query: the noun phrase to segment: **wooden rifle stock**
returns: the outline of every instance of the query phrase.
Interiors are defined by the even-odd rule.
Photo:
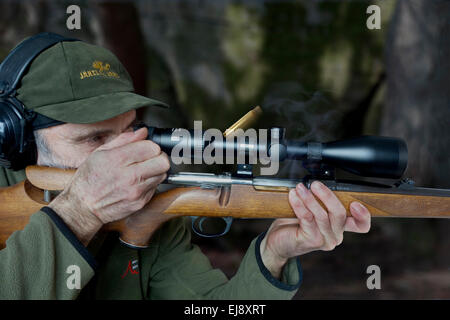
[[[125,242],[138,246],[146,246],[149,236],[154,230],[155,215],[168,214],[175,216],[197,216],[220,217],[249,218],[295,218],[294,213],[288,202],[288,189],[280,190],[259,190],[250,185],[236,185],[211,189],[203,189],[199,187],[179,187],[155,195],[147,205],[143,213],[133,215],[125,219],[106,225],[104,229],[110,231],[118,231]],[[44,190],[62,190],[69,182],[75,171],[32,166],[26,169],[27,180],[14,186],[0,189],[0,248],[4,247],[7,239],[13,232],[24,228],[31,215],[47,204],[44,200]],[[333,191],[349,212],[350,202],[357,201],[365,205],[374,217],[450,217],[450,196],[442,196],[367,192]]]

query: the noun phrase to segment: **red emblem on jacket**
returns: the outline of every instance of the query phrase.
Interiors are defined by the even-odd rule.
[[[138,260],[130,260],[128,264],[127,268],[123,275],[120,277],[124,278],[128,273],[129,271],[132,274],[139,274],[138,267]]]

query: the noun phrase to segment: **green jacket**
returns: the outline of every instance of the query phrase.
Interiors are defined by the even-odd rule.
[[[98,234],[86,249],[59,217],[49,207],[44,207],[41,211],[34,213],[24,230],[15,232],[7,241],[7,247],[0,251],[0,299],[291,299],[297,291],[302,281],[302,272],[298,258],[289,260],[284,268],[281,281],[273,278],[262,262],[259,252],[259,246],[264,233],[252,241],[236,274],[229,280],[219,269],[213,269],[209,261],[199,248],[191,243],[191,232],[185,218],[176,218],[163,225],[155,234],[148,248],[140,250],[131,249],[121,244],[115,234]],[[0,187],[13,185],[25,178],[24,172],[13,172],[0,168]],[[70,266],[78,266],[80,290],[73,286],[76,273]]]

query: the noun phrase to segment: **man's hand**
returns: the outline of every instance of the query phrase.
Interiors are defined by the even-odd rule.
[[[87,244],[103,224],[124,218],[143,208],[151,199],[157,187],[166,177],[166,173],[171,166],[167,155],[163,153],[158,145],[146,139],[148,133],[146,127],[137,131],[123,133],[113,140],[95,150],[77,170],[66,189],[57,197],[49,205],[65,222],[77,236],[83,244]]]
[[[370,214],[367,208],[356,202],[351,203],[350,208],[351,217],[346,217],[346,210],[334,193],[319,181],[314,181],[309,190],[301,183],[289,192],[289,201],[298,219],[277,219],[271,226],[261,244],[261,255],[264,264],[273,275],[278,278],[284,265],[289,258],[301,255],[313,251],[319,250],[330,251],[342,243],[344,231],[367,233],[370,228]],[[326,210],[319,204],[314,195],[325,205]]]

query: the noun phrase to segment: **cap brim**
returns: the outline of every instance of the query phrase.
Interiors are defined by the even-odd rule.
[[[56,104],[48,105],[37,108],[34,111],[52,119],[68,123],[75,123],[84,124],[98,122],[112,118],[128,111],[148,106],[169,107],[165,103],[130,92],[117,92],[106,94],[88,98]]]

